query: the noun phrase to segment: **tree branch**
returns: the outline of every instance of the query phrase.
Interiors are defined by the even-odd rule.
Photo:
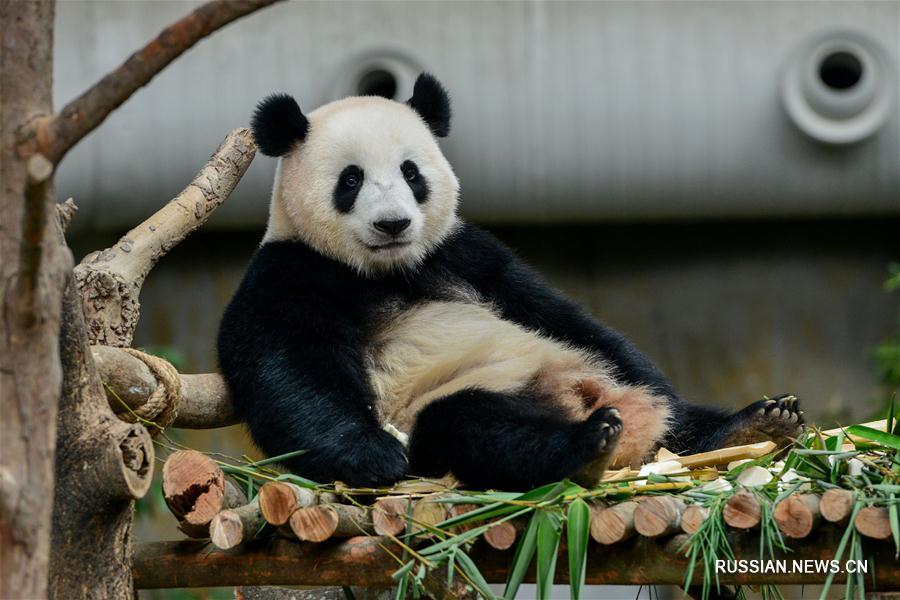
[[[146,543],[136,547],[134,565],[135,584],[138,589],[240,585],[357,585],[369,587],[390,587],[393,582],[390,575],[401,566],[388,550],[399,556],[403,551],[383,537],[353,537],[339,543],[317,544],[274,538],[256,540],[229,551],[214,550],[202,542],[191,541]],[[688,535],[682,534],[668,539],[638,538],[612,546],[592,545],[588,550],[586,583],[596,585],[681,585],[689,562],[680,549]],[[831,560],[840,538],[840,530],[819,530],[802,543],[791,544],[792,552],[775,556],[791,560]],[[810,572],[778,573],[720,573],[722,584],[821,584],[827,574]],[[900,578],[900,562],[895,561],[891,543],[871,544],[872,558],[876,567],[870,575],[878,589],[895,589]],[[510,554],[476,544],[470,553],[488,582],[504,582],[511,564]],[[759,539],[757,534],[733,534],[729,537],[737,559],[759,558]],[[558,563],[556,581],[561,584],[569,580],[564,548]],[[702,583],[703,569],[694,570],[694,583]],[[844,581],[847,573],[841,572],[835,576],[835,583]],[[532,569],[525,580],[535,581]]]
[[[68,104],[59,112],[51,117],[38,120],[36,140],[39,149],[55,164],[79,141],[103,122],[107,116],[169,64],[202,39],[235,20],[281,0],[213,0],[164,29],[159,35],[93,86]]]
[[[91,343],[125,347],[130,346],[139,315],[139,293],[145,277],[162,256],[207,220],[213,211],[227,199],[255,157],[256,145],[248,129],[238,129],[230,133],[191,183],[175,198],[144,222],[130,231],[113,247],[89,254],[75,269],[76,282],[81,295]]]
[[[92,346],[91,350],[101,378],[107,387],[107,397],[114,412],[121,413],[129,409],[136,410],[145,404],[159,384],[156,378],[144,362],[118,348],[103,346]],[[203,429],[224,427],[239,423],[240,419],[235,413],[223,378],[218,373],[189,375],[181,374],[181,397],[173,427],[192,429]]]

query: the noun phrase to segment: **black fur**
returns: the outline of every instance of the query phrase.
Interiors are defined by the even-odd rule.
[[[304,448],[311,451],[286,463],[290,469],[321,482],[338,479],[360,486],[392,483],[410,471],[400,443],[381,430],[373,408],[376,399],[367,377],[363,355],[366,336],[385,307],[439,299],[447,281],[463,281],[494,305],[503,317],[567,343],[598,353],[618,369],[622,381],[649,386],[670,400],[675,422],[665,446],[677,452],[707,450],[750,422],[746,415],[690,405],[680,399],[661,372],[623,337],[588,315],[582,308],[553,289],[492,236],[466,224],[427,257],[415,274],[397,273],[375,278],[360,277],[352,268],[324,257],[300,242],[271,242],[260,247],[223,319],[218,344],[220,365],[241,418],[245,419],[256,442],[270,456]],[[521,489],[567,477],[597,453],[601,424],[610,420],[603,408],[582,425],[567,424],[539,399],[469,390],[435,402],[423,410],[414,428],[410,448],[412,469],[421,474],[437,475],[449,469],[471,486]]]
[[[294,98],[286,94],[274,94],[265,98],[258,104],[251,121],[251,128],[260,151],[265,155],[275,157],[283,155],[292,149],[296,144],[304,139],[309,129],[309,123]]]
[[[401,171],[417,202],[421,204],[427,200],[429,193],[429,187],[426,179],[420,172],[417,164],[411,160],[405,160],[401,166]]]
[[[406,103],[415,110],[425,121],[435,136],[440,137],[446,137],[450,132],[451,109],[449,95],[443,86],[435,77],[428,73],[421,73],[415,83],[412,97]]]
[[[340,213],[347,213],[352,209],[364,181],[364,172],[357,165],[349,165],[342,170],[335,185],[333,196],[333,201],[336,208]]]
[[[600,408],[584,422],[575,423],[563,420],[551,406],[537,402],[523,402],[522,397],[476,389],[467,389],[430,404],[419,414],[410,441],[411,470],[419,476],[440,477],[451,471],[460,480],[477,489],[525,490],[575,474],[581,467],[595,459],[607,436],[617,431],[622,423],[611,408]]]

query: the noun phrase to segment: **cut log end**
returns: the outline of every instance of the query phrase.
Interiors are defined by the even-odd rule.
[[[774,518],[779,528],[783,534],[791,538],[800,539],[807,537],[813,530],[820,519],[819,497],[813,494],[795,494],[784,499],[775,506]]]
[[[761,518],[761,506],[759,498],[753,493],[745,489],[741,489],[736,492],[726,503],[723,509],[723,518],[728,525],[737,529],[752,529],[759,525]]]
[[[828,521],[834,523],[845,523],[848,519],[852,511],[856,496],[854,492],[837,488],[826,490],[821,499],[820,506],[820,511],[823,518]]]
[[[294,511],[289,520],[291,529],[300,541],[321,542],[331,538],[338,528],[339,516],[336,510],[329,505],[302,508]]]
[[[639,503],[634,512],[634,525],[637,532],[646,537],[656,537],[673,534],[681,530],[680,524],[681,514],[685,508],[684,502],[677,498],[669,496],[653,496]]]
[[[682,531],[688,534],[694,534],[699,530],[709,515],[709,509],[698,505],[691,505],[686,508],[681,517],[681,527]]]
[[[241,543],[244,537],[243,524],[238,515],[233,510],[224,510],[217,514],[210,523],[209,530],[211,540],[214,545],[219,548],[225,550],[235,547]]]
[[[339,504],[328,504],[296,509],[289,519],[290,527],[295,536],[302,541],[321,542],[331,538],[344,538],[362,535],[370,535],[375,532],[367,510],[356,506]]]
[[[856,528],[859,533],[867,537],[875,539],[883,540],[888,538],[892,535],[888,510],[883,507],[865,507],[859,511],[854,522]]]
[[[516,525],[512,522],[506,521],[494,525],[485,532],[483,537],[486,543],[493,548],[499,550],[507,550],[515,543],[518,533]]]
[[[315,502],[315,495],[312,491],[287,482],[268,482],[259,491],[259,502],[261,513],[266,521],[275,526],[280,526],[286,524],[296,509],[312,506]]]
[[[380,535],[397,536],[404,532],[406,525],[406,517],[410,509],[410,499],[406,497],[387,497],[378,499],[375,503],[372,510],[372,519],[375,531]]]
[[[214,461],[207,456],[195,451],[176,451],[168,457],[163,468],[163,491],[165,500],[170,509],[176,517],[194,525],[206,525],[222,509],[225,496],[225,480],[223,472]]]
[[[623,541],[635,535],[634,518],[634,513],[638,505],[637,502],[629,501],[606,508],[593,508],[592,513],[590,531],[592,538],[600,544],[609,545]]]

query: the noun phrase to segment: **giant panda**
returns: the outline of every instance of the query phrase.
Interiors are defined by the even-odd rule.
[[[421,74],[407,103],[376,97],[352,97],[331,102],[305,115],[290,95],[271,95],[260,102],[252,119],[253,133],[261,153],[279,158],[265,235],[221,321],[218,343],[219,363],[235,406],[261,450],[271,456],[302,449],[309,451],[284,462],[288,469],[319,482],[340,480],[355,486],[385,486],[411,475],[439,478],[449,473],[471,488],[521,490],[568,477],[592,486],[607,467],[637,465],[662,445],[676,452],[697,452],[729,444],[797,436],[803,425],[802,413],[794,396],[761,400],[736,413],[687,403],[643,353],[550,285],[495,238],[457,216],[459,182],[437,142],[450,131],[451,109],[447,91],[431,74]]]

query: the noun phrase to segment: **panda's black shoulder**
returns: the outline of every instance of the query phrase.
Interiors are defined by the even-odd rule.
[[[432,265],[436,270],[451,273],[455,276],[471,283],[477,288],[491,288],[500,284],[498,278],[515,281],[519,283],[532,282],[543,282],[538,273],[525,264],[511,249],[487,231],[469,223],[462,222],[458,228],[439,246],[433,258]]]

